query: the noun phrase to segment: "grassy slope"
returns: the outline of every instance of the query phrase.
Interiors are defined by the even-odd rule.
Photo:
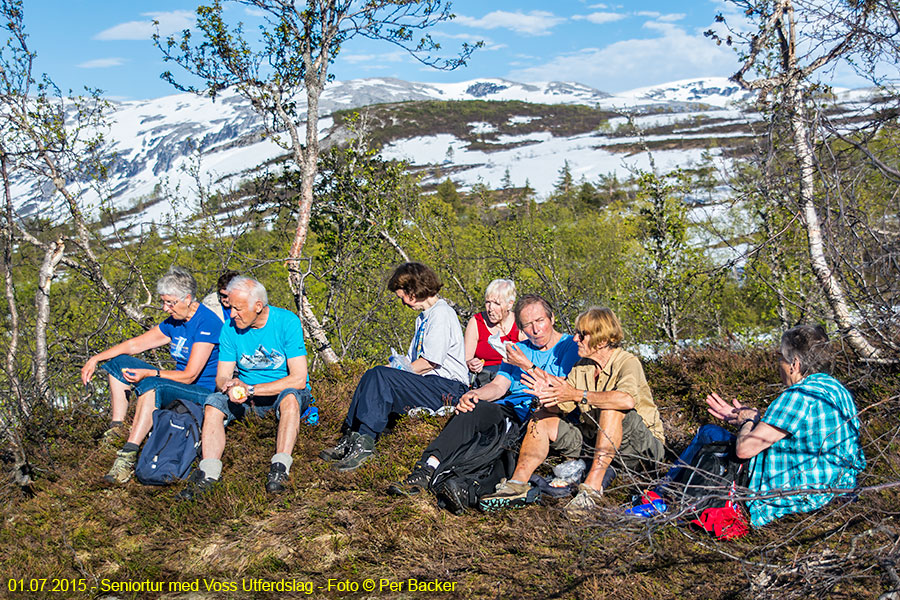
[[[498,515],[469,514],[458,517],[437,509],[431,498],[395,499],[384,494],[387,484],[403,475],[442,423],[404,420],[380,443],[376,459],[355,473],[339,474],[315,457],[321,448],[332,443],[360,371],[319,373],[314,385],[324,424],[300,431],[289,492],[275,498],[266,496],[262,486],[275,435],[274,419],[253,419],[230,428],[225,455],[224,483],[208,498],[193,503],[173,503],[174,488],[150,488],[131,481],[125,488],[109,489],[97,483],[113,459],[113,450],[100,449],[92,439],[103,430],[103,418],[69,414],[55,426],[43,444],[32,443],[40,470],[30,499],[8,485],[2,490],[0,553],[4,578],[85,578],[89,587],[105,578],[117,581],[200,581],[195,598],[244,597],[283,597],[283,593],[203,592],[203,579],[236,582],[239,590],[242,578],[305,580],[324,587],[330,578],[360,582],[367,578],[456,581],[456,592],[437,595],[450,598],[635,598],[829,597],[870,598],[891,587],[878,562],[891,553],[889,517],[898,507],[895,490],[867,495],[857,504],[836,504],[807,518],[789,518],[736,542],[720,543],[688,528],[624,522],[618,512],[634,490],[625,476],[606,497],[606,507],[593,522],[576,526],[568,522],[555,502]],[[701,399],[713,388],[748,401],[769,401],[778,391],[768,355],[702,351],[646,365],[666,425],[669,446],[680,451],[697,425],[706,421]],[[889,377],[852,379],[861,408],[871,406],[866,412],[870,484],[898,478],[896,390]],[[422,597],[412,592],[345,593],[315,589],[314,597]],[[44,593],[9,597],[90,597],[98,594]],[[117,597],[157,597],[161,594],[121,594]]]

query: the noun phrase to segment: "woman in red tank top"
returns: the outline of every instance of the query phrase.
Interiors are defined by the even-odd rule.
[[[504,279],[495,279],[488,285],[485,294],[485,311],[476,314],[468,322],[465,332],[465,348],[467,365],[473,378],[472,387],[480,387],[491,381],[496,374],[503,357],[488,340],[493,336],[496,345],[498,335],[500,347],[507,342],[520,342],[520,333],[516,326],[514,315],[512,309],[515,302],[515,285],[513,281]]]

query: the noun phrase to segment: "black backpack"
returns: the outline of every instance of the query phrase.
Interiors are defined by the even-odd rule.
[[[203,408],[196,404],[176,399],[165,408],[157,409],[153,414],[153,424],[147,440],[139,455],[135,468],[135,474],[139,481],[146,485],[166,485],[185,478],[189,475],[192,465],[199,453],[203,415]]]
[[[746,487],[748,480],[748,472],[747,461],[738,459],[734,453],[734,442],[713,442],[702,446],[688,466],[684,467],[669,487],[673,491],[682,507],[693,513],[698,514],[709,508],[722,507],[735,500],[737,488]]]
[[[429,487],[436,497],[439,507],[444,508],[455,514],[462,514],[466,509],[477,507],[482,496],[493,492],[501,479],[510,477],[515,469],[517,453],[521,440],[521,426],[507,419],[487,431],[480,433],[468,442],[462,445],[452,454],[441,462],[433,476]]]

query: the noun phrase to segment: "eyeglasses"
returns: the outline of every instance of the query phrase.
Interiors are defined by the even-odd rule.
[[[177,303],[182,301],[185,298],[180,298],[178,299],[173,301],[169,300],[162,300],[162,306],[164,309],[167,308],[174,308],[174,307]]]
[[[590,334],[584,331],[577,329],[576,329],[574,333],[574,336],[581,337],[579,338],[584,339],[590,335]]]

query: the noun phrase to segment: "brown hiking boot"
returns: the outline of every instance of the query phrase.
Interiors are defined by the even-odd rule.
[[[118,450],[116,458],[110,470],[102,479],[106,483],[123,485],[128,482],[134,473],[134,468],[137,458],[138,451],[132,451]]]
[[[99,444],[104,447],[116,447],[121,446],[122,441],[127,437],[128,430],[124,423],[119,425],[108,428],[100,437]]]

